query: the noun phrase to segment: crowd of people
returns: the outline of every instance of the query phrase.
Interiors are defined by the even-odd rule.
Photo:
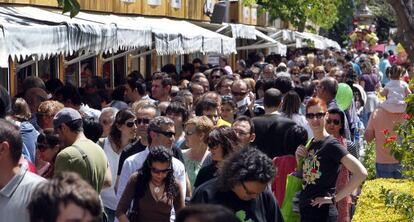
[[[364,156],[364,143],[375,139],[376,149],[376,172],[378,178],[402,178],[400,164],[384,146],[385,139],[384,128],[391,134],[395,123],[402,120],[406,106],[404,99],[411,91],[407,82],[414,73],[414,66],[404,66],[391,63],[387,53],[365,53],[328,49],[324,51],[293,51],[286,57],[274,54],[250,53],[247,60],[237,60],[237,67],[230,67],[227,57],[220,57],[218,66],[205,65],[199,58],[186,65],[178,72],[173,64],[166,65],[146,79],[137,71],[129,73],[124,84],[108,90],[103,79],[92,76],[81,89],[56,79],[45,82],[36,77],[28,77],[23,82],[21,92],[12,99],[4,88],[0,88],[0,221],[176,221],[180,222],[235,221],[275,222],[286,221],[344,222],[351,221],[360,186],[367,176],[367,172],[361,161]],[[297,196],[297,211],[285,214],[284,206],[296,201],[287,195],[287,178],[294,174],[303,181]],[[351,91],[351,95],[345,105],[342,89]]]

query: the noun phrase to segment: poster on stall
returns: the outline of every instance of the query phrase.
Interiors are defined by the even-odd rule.
[[[161,5],[161,0],[147,0],[147,4],[150,5]]]
[[[255,7],[251,8],[251,16],[252,20],[257,20],[257,8],[253,8]]]
[[[248,19],[246,20],[250,19],[250,8],[248,7],[243,7],[243,12],[244,10],[243,15],[244,15],[244,19]]]
[[[180,9],[181,7],[181,0],[171,0],[171,6],[172,8],[176,8]]]

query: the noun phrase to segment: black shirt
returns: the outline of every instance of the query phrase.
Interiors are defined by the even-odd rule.
[[[194,186],[196,188],[201,185],[210,180],[216,177],[217,168],[215,163],[211,163],[211,164],[201,168],[198,173],[195,181]]]
[[[302,190],[300,198],[300,206],[308,206],[311,200],[317,197],[331,196],[335,193],[336,181],[340,170],[341,160],[348,152],[338,141],[331,136],[330,136],[321,141],[314,141],[310,146],[308,155],[304,158],[303,169],[304,190]]]
[[[227,191],[223,191],[219,190],[218,185],[218,180],[219,179],[215,178],[203,184],[194,192],[191,204],[205,203],[212,204],[219,204],[224,206],[230,209],[235,213],[242,211],[246,214],[245,220],[251,219],[252,221],[259,222],[284,222],[275,198],[270,189],[267,189],[259,195],[256,199],[252,200],[246,201],[239,199],[237,195],[231,190]]]

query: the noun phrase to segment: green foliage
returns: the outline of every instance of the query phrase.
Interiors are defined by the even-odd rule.
[[[376,162],[376,158],[375,141],[371,141],[365,145],[365,155],[363,159],[363,164],[367,170],[368,173],[367,180],[370,180],[375,179],[376,175],[376,168],[375,164]]]
[[[385,201],[385,205],[390,208],[394,208],[394,211],[398,213],[402,213],[408,220],[413,221],[414,221],[414,197],[411,195],[407,193],[396,192],[389,190],[391,189],[386,189],[383,187],[381,187],[381,196],[384,200]]]
[[[80,9],[80,5],[77,0],[56,0],[58,1],[58,5],[63,8],[62,13],[70,12],[70,17],[72,18],[76,16],[79,13]]]
[[[310,22],[323,28],[329,28],[333,26],[338,19],[338,7],[343,2],[348,0],[244,0],[244,4],[257,4],[263,7],[263,9],[268,11],[272,19],[279,18],[285,21],[289,21],[290,22],[301,31],[306,27],[306,22]]]

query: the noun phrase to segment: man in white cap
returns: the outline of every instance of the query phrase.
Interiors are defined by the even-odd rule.
[[[54,174],[56,175],[64,171],[68,171],[77,173],[85,180],[99,193],[103,188],[111,186],[112,181],[107,158],[101,147],[85,137],[83,130],[83,125],[82,118],[79,112],[72,108],[64,108],[55,115],[53,120],[53,124],[55,131],[59,136],[59,139],[65,148],[58,153],[55,162]]]

